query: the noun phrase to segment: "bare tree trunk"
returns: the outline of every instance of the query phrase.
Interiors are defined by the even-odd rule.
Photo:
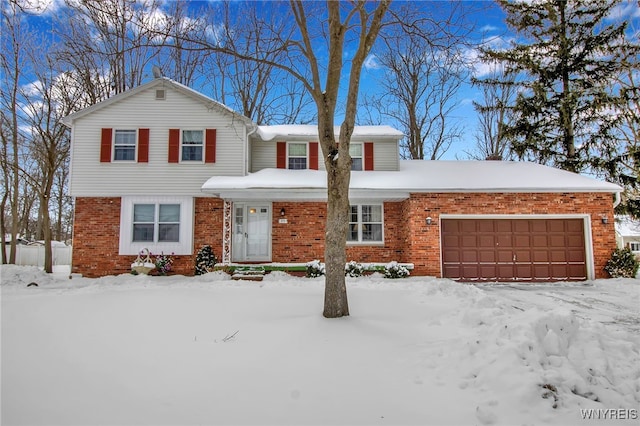
[[[48,201],[48,197],[45,195],[40,195],[40,203],[42,207],[42,230],[44,242],[44,271],[47,273],[52,273],[52,269],[53,264],[52,257],[52,241],[51,234],[52,236],[51,228]]]
[[[365,2],[356,2],[352,13],[357,14],[360,21],[359,43],[351,63],[344,121],[340,127],[339,144],[336,150],[334,120],[343,62],[344,38],[350,23],[348,17],[343,24],[340,18],[340,2],[327,2],[328,13],[329,54],[326,85],[323,92],[317,84],[311,92],[318,106],[318,129],[327,171],[327,218],[325,234],[325,299],[323,315],[328,318],[335,318],[349,315],[344,268],[346,263],[346,242],[349,217],[349,188],[351,168],[351,158],[349,154],[349,147],[355,121],[362,66],[380,30],[383,18],[389,6],[389,1],[380,2],[373,12],[367,12]],[[292,3],[297,10],[298,24],[306,40],[309,35],[303,8],[300,2]],[[316,59],[312,52],[307,51],[307,56],[311,64],[317,64]],[[314,71],[314,81],[318,80],[318,73]]]
[[[0,249],[0,253],[1,259],[0,263],[5,264],[7,263],[6,240],[5,235],[6,237],[6,232],[5,215],[6,205],[8,198],[8,193],[9,192],[5,191],[0,206],[0,245],[1,243]]]
[[[12,9],[3,10],[2,14],[4,35],[7,39],[11,50],[2,54],[2,67],[10,86],[3,88],[2,93],[3,97],[9,94],[6,104],[9,108],[10,122],[10,140],[13,157],[9,166],[7,162],[6,167],[11,169],[11,197],[10,201],[11,221],[11,235],[9,263],[14,264],[16,260],[16,245],[20,224],[18,214],[18,208],[20,196],[19,189],[20,180],[19,175],[19,141],[18,112],[19,104],[18,97],[22,72],[23,52],[25,48],[20,16],[17,15],[16,5],[11,5]]]

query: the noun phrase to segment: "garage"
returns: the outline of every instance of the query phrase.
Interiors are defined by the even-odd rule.
[[[571,280],[585,280],[587,276],[587,268],[585,244],[584,220],[580,218],[558,218],[548,219],[532,218],[520,219],[499,218],[447,219],[443,218],[441,222],[442,268],[444,277],[464,281],[528,281],[533,282]]]

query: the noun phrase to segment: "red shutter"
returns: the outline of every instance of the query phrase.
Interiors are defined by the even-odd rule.
[[[180,129],[169,129],[169,133],[168,156],[168,163],[179,163],[179,147]]]
[[[144,163],[148,163],[149,143],[149,128],[138,129],[138,162]]]
[[[364,170],[374,170],[374,154],[373,143],[371,142],[365,142],[364,145]]]
[[[277,142],[277,168],[284,169],[286,168],[286,161],[287,157],[286,150],[286,142]]]
[[[205,163],[215,163],[216,159],[216,129],[206,129],[205,139],[206,137],[205,146]]]
[[[103,128],[101,132],[100,158],[100,162],[111,162],[111,156],[112,148],[111,150],[112,140],[112,128]]]
[[[309,169],[316,170],[318,170],[318,142],[310,142],[309,145]]]

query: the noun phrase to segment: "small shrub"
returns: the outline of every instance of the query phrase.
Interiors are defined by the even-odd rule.
[[[355,261],[349,261],[345,266],[345,275],[348,276],[353,277],[357,277],[362,276],[364,271],[364,267],[359,263]]]
[[[306,277],[309,278],[313,278],[317,277],[322,276],[325,274],[325,266],[318,260],[314,260],[312,261],[307,263],[306,266]]]
[[[212,271],[214,267],[217,262],[217,259],[210,245],[205,245],[199,250],[197,254],[195,264],[195,275],[202,275]]]
[[[627,278],[635,278],[640,264],[628,246],[627,248],[614,250],[611,257],[607,262],[604,268],[610,275],[611,277],[616,278],[622,277]]]
[[[392,261],[385,266],[384,277],[392,279],[404,278],[410,275],[409,270],[405,267],[399,264],[395,261]]]
[[[172,266],[174,261],[173,257],[174,253],[170,255],[166,255],[162,252],[160,255],[156,255],[155,260],[155,269],[159,275],[166,275],[172,271]]]

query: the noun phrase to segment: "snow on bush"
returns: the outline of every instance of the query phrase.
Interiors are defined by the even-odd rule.
[[[399,264],[395,261],[391,261],[393,262],[388,263],[385,267],[384,277],[392,279],[400,278],[404,278],[410,275],[409,270],[405,267]]]
[[[196,257],[195,266],[195,275],[202,275],[212,271],[214,267],[217,262],[217,259],[210,245],[204,245],[198,252]]]
[[[628,248],[614,250],[611,257],[607,262],[604,269],[614,278],[635,278],[639,267],[639,263],[632,251]]]
[[[318,260],[313,260],[313,261],[306,263],[306,278],[314,278],[322,276],[325,274],[325,265]]]
[[[345,275],[351,277],[359,277],[363,275],[364,269],[363,265],[355,261],[349,261],[345,266]]]

